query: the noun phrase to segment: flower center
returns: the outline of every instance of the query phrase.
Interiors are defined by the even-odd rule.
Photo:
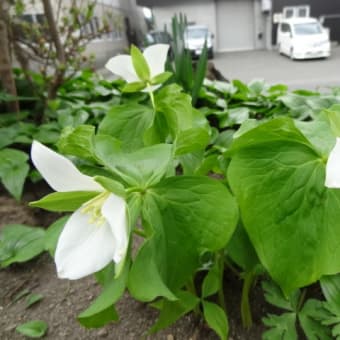
[[[105,223],[105,219],[101,213],[101,209],[106,200],[110,194],[109,192],[105,191],[104,191],[90,200],[85,203],[81,211],[83,213],[89,215],[89,223],[92,224],[99,226],[103,225]]]

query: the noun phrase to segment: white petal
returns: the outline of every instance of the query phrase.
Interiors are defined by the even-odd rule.
[[[121,77],[130,83],[130,82],[134,82],[139,81],[139,79],[135,71],[133,66],[131,57],[127,55],[119,55],[112,58],[106,63],[105,67],[113,73]]]
[[[89,223],[90,216],[81,212],[81,208],[74,212],[66,224],[59,238],[55,254],[55,261],[59,278],[66,278],[72,280],[81,278],[98,271],[105,267],[113,259],[114,253],[115,241],[112,235],[110,226],[106,223],[99,225]]]
[[[143,54],[149,66],[151,74],[151,78],[165,71],[165,64],[167,57],[169,46],[170,45],[164,44],[156,44],[146,48]]]
[[[340,188],[340,138],[336,138],[336,143],[329,156],[326,167],[326,175],[325,186],[331,188]]]
[[[113,257],[114,262],[118,263],[123,260],[126,254],[127,249],[128,245],[128,231],[126,211],[126,204],[124,199],[120,197],[113,194],[110,195],[103,205],[102,209],[102,213],[111,227],[111,231],[113,236],[115,240],[115,251]]]
[[[62,192],[75,191],[103,191],[103,188],[90,177],[83,174],[79,171],[69,159],[55,152],[37,141],[33,141],[31,151],[32,162],[50,186],[56,191]]]

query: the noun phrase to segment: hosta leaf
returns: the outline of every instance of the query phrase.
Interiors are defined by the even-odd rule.
[[[269,272],[272,277],[287,294],[295,289],[315,282],[323,275],[336,273],[340,271],[340,249],[337,244],[340,237],[340,191],[326,188],[324,184],[325,176],[325,161],[323,157],[294,125],[290,119],[280,118],[261,125],[240,136],[234,143],[230,152],[233,156],[229,168],[228,175],[231,187],[237,198],[240,206],[243,223],[251,241],[255,248],[261,262]]]

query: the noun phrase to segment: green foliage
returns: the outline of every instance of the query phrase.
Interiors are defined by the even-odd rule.
[[[286,312],[280,315],[269,314],[263,320],[264,324],[271,328],[263,334],[262,339],[267,340],[278,340],[284,339],[291,340],[298,339],[297,323],[299,322],[299,324],[305,335],[308,340],[327,339],[332,339],[330,329],[323,322],[328,319],[330,314],[324,307],[323,302],[313,299],[304,300],[304,294],[297,290],[291,293],[289,296],[285,297],[278,286],[271,282],[264,282],[263,285],[266,300],[271,304],[285,310]]]
[[[37,320],[33,320],[35,321],[30,321],[20,325],[16,327],[16,331],[21,334],[27,337],[32,338],[40,338],[44,336],[46,334],[48,327],[47,323],[45,321]]]
[[[13,263],[18,262],[24,262],[30,260],[44,251],[45,230],[41,228],[35,227],[31,227],[23,225],[18,224],[8,225],[2,228],[0,235],[0,267],[6,267]]]

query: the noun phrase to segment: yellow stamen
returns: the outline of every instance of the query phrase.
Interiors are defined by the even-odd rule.
[[[110,194],[109,192],[105,191],[104,191],[90,200],[84,204],[82,209],[81,212],[85,214],[89,215],[89,223],[92,224],[99,226],[103,225],[105,222],[105,218],[102,216],[101,209],[106,200]]]

